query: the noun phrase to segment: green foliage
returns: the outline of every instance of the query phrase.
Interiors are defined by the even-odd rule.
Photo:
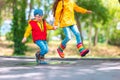
[[[0,0],[0,38],[1,36],[1,27],[3,20],[2,13],[3,8],[4,10],[5,1],[7,0]]]
[[[61,39],[63,40],[65,37],[65,35],[62,29],[63,28],[60,28],[55,31],[55,36],[61,35],[60,36]]]
[[[99,34],[98,37],[98,42],[103,43],[107,40],[106,39],[105,35],[101,34]]]
[[[81,1],[77,0],[77,4],[82,7],[88,10],[90,10],[94,13],[87,15],[89,14],[82,14],[76,13],[76,14],[81,21],[81,23],[84,22],[86,27],[87,26],[89,26],[85,29],[88,29],[89,45],[90,43],[91,45],[92,41],[95,46],[99,40],[100,36],[99,38],[100,32],[100,28],[102,27],[98,25],[100,25],[104,26],[104,23],[105,25],[108,21],[110,16],[109,15],[108,9],[105,7],[104,6],[101,0],[79,0]],[[93,30],[94,27],[94,32],[91,30]],[[98,31],[99,29],[99,33]],[[94,33],[94,36],[93,34]]]
[[[120,39],[119,38],[120,33],[119,35],[119,30],[114,29],[117,27],[115,27],[120,20],[120,14],[119,16],[120,12],[120,3],[119,5],[118,0],[113,0],[115,1],[109,0],[103,0],[104,6],[107,7],[107,8],[109,12],[110,18],[108,22],[105,26],[104,28],[105,30],[105,34],[107,38],[108,36],[108,40],[109,42],[107,43],[115,45],[119,45],[119,41],[116,41]]]
[[[16,1],[14,2],[13,11],[14,9],[13,13],[12,28],[13,37],[14,47],[14,55],[20,55],[18,54],[23,55],[24,55],[24,50],[25,52],[26,46],[25,45],[21,43],[21,39],[22,40],[25,29],[26,23],[26,15],[25,17],[26,13],[25,15],[26,5],[27,4],[26,0],[21,0],[23,1]]]
[[[6,40],[11,41],[13,41],[13,33],[12,32],[8,32],[5,36],[6,36]]]
[[[99,22],[100,24],[100,22],[104,23],[108,20],[108,16],[109,17],[107,8],[104,7],[101,0],[80,0],[82,1],[77,0],[77,4],[80,6],[89,10],[92,10],[93,12],[93,13],[89,15],[87,14],[82,15],[84,14],[81,15],[83,16],[79,15],[81,18],[82,19],[87,20],[87,17],[89,19],[90,17],[91,21],[95,22]]]
[[[116,45],[120,46],[120,30],[114,30],[114,33],[112,33],[109,40],[109,44]]]

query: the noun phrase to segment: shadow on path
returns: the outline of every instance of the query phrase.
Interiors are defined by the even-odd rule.
[[[34,58],[22,57],[0,57],[0,80],[119,80],[120,78],[119,73],[120,75],[120,60],[118,59],[78,59],[74,58],[70,59],[56,59],[58,58],[46,59],[48,60],[50,64],[48,65],[36,65],[35,60]]]

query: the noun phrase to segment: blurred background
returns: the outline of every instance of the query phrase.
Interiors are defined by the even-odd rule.
[[[75,0],[76,4],[82,7],[93,11],[93,13],[88,15],[89,14],[85,14],[75,13],[76,20],[78,29],[79,29],[83,43],[85,47],[90,49],[90,53],[84,58],[120,58],[120,5],[119,0]],[[35,52],[40,49],[33,43],[31,36],[30,35],[26,44],[22,44],[21,41],[23,37],[27,24],[28,21],[33,18],[33,13],[34,9],[39,8],[41,8],[44,12],[44,17],[47,21],[48,23],[52,25],[54,20],[53,17],[52,12],[52,8],[54,0],[0,0],[0,56],[30,56],[34,57]],[[48,31],[48,39],[49,51],[46,57],[59,57],[56,50],[61,41],[64,37],[63,31],[59,28],[56,30]],[[67,43],[67,47],[64,52],[65,52],[65,56],[68,58],[70,57],[74,58],[79,57],[79,53],[76,47],[76,40],[74,35],[71,37],[73,37],[71,41]]]

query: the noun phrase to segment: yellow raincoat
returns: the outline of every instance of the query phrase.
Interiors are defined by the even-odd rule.
[[[76,3],[72,0],[64,0],[64,3],[61,1],[63,0],[59,1],[59,2],[56,9],[55,14],[55,20],[54,25],[56,26],[60,26],[61,28],[73,25],[77,24],[76,23],[74,16],[74,11],[79,12],[83,14],[87,12],[87,10],[83,8],[76,5]],[[64,8],[62,5],[64,4]],[[63,12],[62,10],[63,8]]]

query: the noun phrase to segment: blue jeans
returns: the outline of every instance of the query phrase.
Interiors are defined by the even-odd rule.
[[[39,46],[40,50],[40,56],[44,57],[45,54],[48,53],[48,45],[46,40],[38,40],[34,42]]]
[[[64,28],[63,29],[65,36],[64,40],[62,41],[62,45],[66,46],[67,42],[71,39],[71,35],[70,31],[72,31],[76,38],[76,40],[77,44],[81,43],[81,38],[80,33],[76,25],[71,25],[73,26],[69,26]]]

